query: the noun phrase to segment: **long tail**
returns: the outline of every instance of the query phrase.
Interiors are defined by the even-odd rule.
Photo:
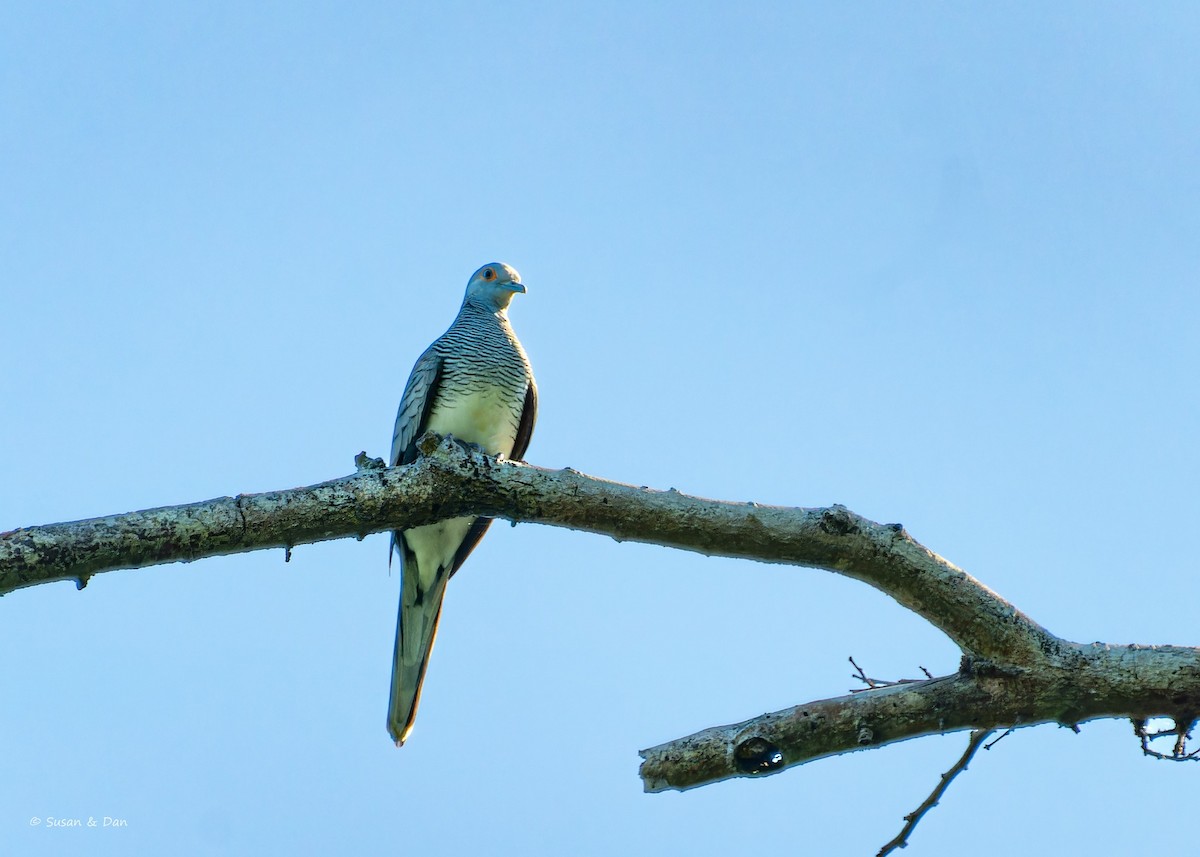
[[[408,553],[403,559],[401,594],[397,626],[388,718],[388,730],[398,747],[404,743],[412,729],[420,697],[421,688],[427,664],[435,640],[445,588],[446,576],[441,574],[428,590],[422,592],[414,555]]]

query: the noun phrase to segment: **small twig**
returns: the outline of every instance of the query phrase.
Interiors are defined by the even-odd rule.
[[[1009,727],[1003,733],[993,740],[984,745],[984,750],[989,750],[1000,741],[1009,735],[1014,731],[1015,727]]]
[[[855,689],[851,691],[854,692],[860,690],[876,688],[880,684],[875,680],[867,677],[864,671],[856,662],[851,655],[848,659],[857,672],[853,677],[861,681],[869,687],[865,688]]]
[[[878,688],[914,683],[935,678],[925,667],[919,667],[927,678],[923,679],[911,679],[885,680],[868,677],[852,656],[847,659],[855,667],[856,673],[851,676],[866,684],[866,688],[851,688],[850,693],[859,693]]]
[[[966,769],[971,759],[986,739],[992,734],[993,730],[976,730],[971,733],[971,738],[967,748],[958,761],[949,770],[942,774],[940,782],[920,806],[916,810],[905,817],[905,825],[897,836],[882,847],[876,857],[884,857],[894,851],[907,846],[909,837],[922,818],[932,807],[936,806],[955,777]]]
[[[1186,761],[1200,761],[1200,747],[1187,753],[1187,741],[1191,736],[1191,732],[1198,720],[1182,722],[1177,721],[1176,725],[1173,729],[1150,732],[1146,731],[1147,720],[1141,719],[1134,719],[1133,723],[1135,735],[1140,739],[1141,747],[1144,755],[1160,760],[1181,762]],[[1150,748],[1150,742],[1156,739],[1173,735],[1176,739],[1171,754],[1159,752]]]
[[[1151,740],[1167,737],[1175,738],[1179,735],[1177,729],[1173,728],[1172,729],[1146,733],[1145,737]]]

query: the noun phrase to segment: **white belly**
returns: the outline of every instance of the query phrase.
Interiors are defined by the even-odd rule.
[[[469,393],[459,396],[447,397],[450,401],[437,404],[430,416],[427,428],[441,435],[450,435],[467,442],[477,444],[490,454],[507,456],[511,454],[516,434],[516,425],[508,401],[508,396],[494,388]]]

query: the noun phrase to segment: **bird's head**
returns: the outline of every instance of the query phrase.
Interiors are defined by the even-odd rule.
[[[513,268],[503,263],[495,262],[480,267],[471,277],[466,288],[465,303],[472,303],[492,311],[501,311],[506,310],[514,294],[527,292],[521,281],[519,273]]]

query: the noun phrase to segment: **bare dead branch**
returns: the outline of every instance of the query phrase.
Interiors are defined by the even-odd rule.
[[[524,464],[497,460],[431,435],[424,439],[426,455],[410,466],[391,468],[366,467],[353,475],[304,488],[232,497],[68,523],[29,527],[0,534],[0,593],[53,580],[78,579],[102,572],[268,548],[277,548],[420,525],[462,514],[482,514],[518,521],[537,522],[713,555],[822,568],[858,579],[876,587],[943,630],[970,655],[1006,662],[1057,646],[1059,640],[971,576],[917,543],[899,525],[876,524],[842,507],[790,508],[708,500],[671,490],[656,491],[590,477],[572,470],[551,471]]]
[[[1057,723],[1071,727],[1090,719],[1128,716],[1122,713],[1135,708],[1144,711],[1200,710],[1200,648],[1085,645],[1073,644],[1075,656],[1060,664],[1043,663],[1023,668],[998,668],[992,664],[967,663],[956,675],[873,689],[809,703],[730,725],[710,728],[642,751],[641,773],[646,791],[685,790],[735,776],[761,776],[822,758],[917,737],[971,729],[994,730]],[[767,768],[745,766],[738,752],[746,742],[770,747],[779,754],[777,762]]]

